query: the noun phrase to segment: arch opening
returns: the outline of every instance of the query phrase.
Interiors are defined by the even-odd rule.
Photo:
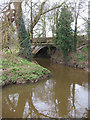
[[[34,56],[35,57],[44,57],[42,58],[46,57],[44,58],[50,58],[52,54],[54,54],[56,49],[57,48],[53,46],[47,47],[49,46],[46,46],[44,47],[37,52]]]

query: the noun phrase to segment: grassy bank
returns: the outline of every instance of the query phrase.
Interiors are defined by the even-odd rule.
[[[50,72],[50,71],[45,68],[44,68],[41,66],[33,62],[30,62],[22,58],[18,57],[14,55],[10,55],[10,53],[6,54],[3,54],[2,60],[0,60],[0,72],[2,72],[1,78],[3,79],[0,79],[0,86],[4,86],[10,84],[23,84],[29,82],[34,83],[45,78],[49,77],[51,73]]]
[[[60,64],[64,64],[68,66],[78,68],[83,69],[89,72],[90,72],[88,69],[88,48],[85,46],[79,49],[77,49],[77,52],[73,52],[69,54],[66,61],[63,59],[63,55],[62,55],[61,51],[56,51],[55,53],[51,58],[52,61],[57,63]]]

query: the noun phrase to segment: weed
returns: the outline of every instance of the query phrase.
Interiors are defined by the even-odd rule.
[[[35,70],[31,72],[33,73],[37,72],[35,71]]]
[[[6,80],[6,75],[2,75],[2,81]]]
[[[41,66],[34,63],[28,61],[24,59],[13,55],[12,57],[9,53],[8,53],[2,61],[3,62],[0,61],[2,64],[1,66],[0,64],[0,68],[3,67],[3,71],[5,68],[5,72],[3,76],[2,74],[2,81],[0,81],[0,84],[5,84],[1,82],[3,81],[4,82],[8,81],[6,82],[14,83],[19,80],[22,81],[31,80],[35,80],[40,77],[44,75],[44,74],[48,74],[51,72],[45,68],[44,68]]]
[[[18,76],[22,76],[22,73],[20,72],[18,72]]]
[[[32,74],[31,76],[30,74],[30,79],[32,79],[36,80],[38,77],[38,75]]]
[[[79,61],[86,61],[87,59],[87,57],[81,53],[77,53],[77,57]]]
[[[17,71],[20,70],[20,67],[15,67],[11,66],[11,69],[16,71],[17,69]]]
[[[4,66],[0,65],[0,69],[2,69],[2,67]]]
[[[86,53],[87,54],[88,54],[88,50],[87,47],[83,47],[82,50],[82,52]]]

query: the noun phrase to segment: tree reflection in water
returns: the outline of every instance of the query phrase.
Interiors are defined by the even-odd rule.
[[[52,70],[53,77],[52,78],[48,80],[44,80],[40,82],[35,84],[21,85],[13,85],[3,88],[3,105],[3,117],[6,118],[47,118],[45,117],[54,118],[60,118],[58,117],[67,118],[78,118],[87,117],[88,99],[87,75],[87,73],[81,71],[68,68],[64,66],[59,66],[55,64],[52,64],[50,67],[50,63],[48,67],[51,71]]]
[[[78,102],[78,97],[76,102],[75,100],[77,96],[74,95],[78,92],[76,91],[75,90],[75,84],[70,88],[72,88],[71,95],[70,97],[70,91],[66,92],[69,93],[62,96],[62,92],[60,90],[59,94],[55,94],[55,87],[57,87],[55,82],[52,82],[52,80],[48,80],[44,83],[39,85],[39,83],[36,87],[30,88],[30,86],[28,85],[24,87],[25,86],[20,86],[21,89],[19,90],[15,85],[14,88],[15,93],[9,90],[7,91],[7,95],[6,93],[5,95],[6,91],[3,91],[3,117],[11,118],[15,117],[20,118],[35,118],[56,117],[69,117],[67,116],[73,117],[77,117],[81,115],[82,118],[82,114],[86,113],[85,109],[86,105],[85,106],[81,106],[77,105],[80,104],[80,99]],[[69,88],[68,88],[69,90],[71,89]],[[82,110],[82,111],[79,110],[83,109]],[[79,109],[77,108],[80,107]],[[13,86],[12,87],[13,89]],[[85,115],[84,116],[85,118]]]

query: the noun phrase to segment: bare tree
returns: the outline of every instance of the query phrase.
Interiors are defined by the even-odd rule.
[[[8,6],[8,9],[2,12],[7,13],[9,12],[9,16],[8,14],[7,17],[10,25],[11,24],[12,24],[13,21],[15,21],[18,35],[19,39],[19,42],[22,49],[20,49],[20,55],[28,59],[31,59],[31,42],[28,34],[27,33],[23,18],[22,7],[22,2],[15,2],[13,3],[14,7],[14,9],[11,8],[11,3],[12,5],[11,1]],[[55,6],[45,11],[44,10],[45,3],[49,0],[44,0],[41,4],[39,10],[38,8],[38,12],[37,14],[32,21],[32,17],[31,19],[30,32],[31,34],[30,35],[34,34],[33,33],[33,29],[36,25],[40,19],[43,14],[45,14],[50,11],[60,7],[65,3],[65,1],[60,4],[61,5]],[[32,5],[31,7],[32,10]],[[32,4],[32,2],[30,3]],[[13,12],[13,16],[12,14]]]
[[[87,18],[83,17],[82,12],[84,12],[86,8],[86,6],[85,8],[86,2],[83,0],[75,0],[70,4],[72,4],[72,8],[74,15],[74,27],[75,25],[74,30],[74,51],[76,51],[77,45],[77,41],[78,27],[78,21],[79,17],[85,21],[87,20],[85,19]]]

